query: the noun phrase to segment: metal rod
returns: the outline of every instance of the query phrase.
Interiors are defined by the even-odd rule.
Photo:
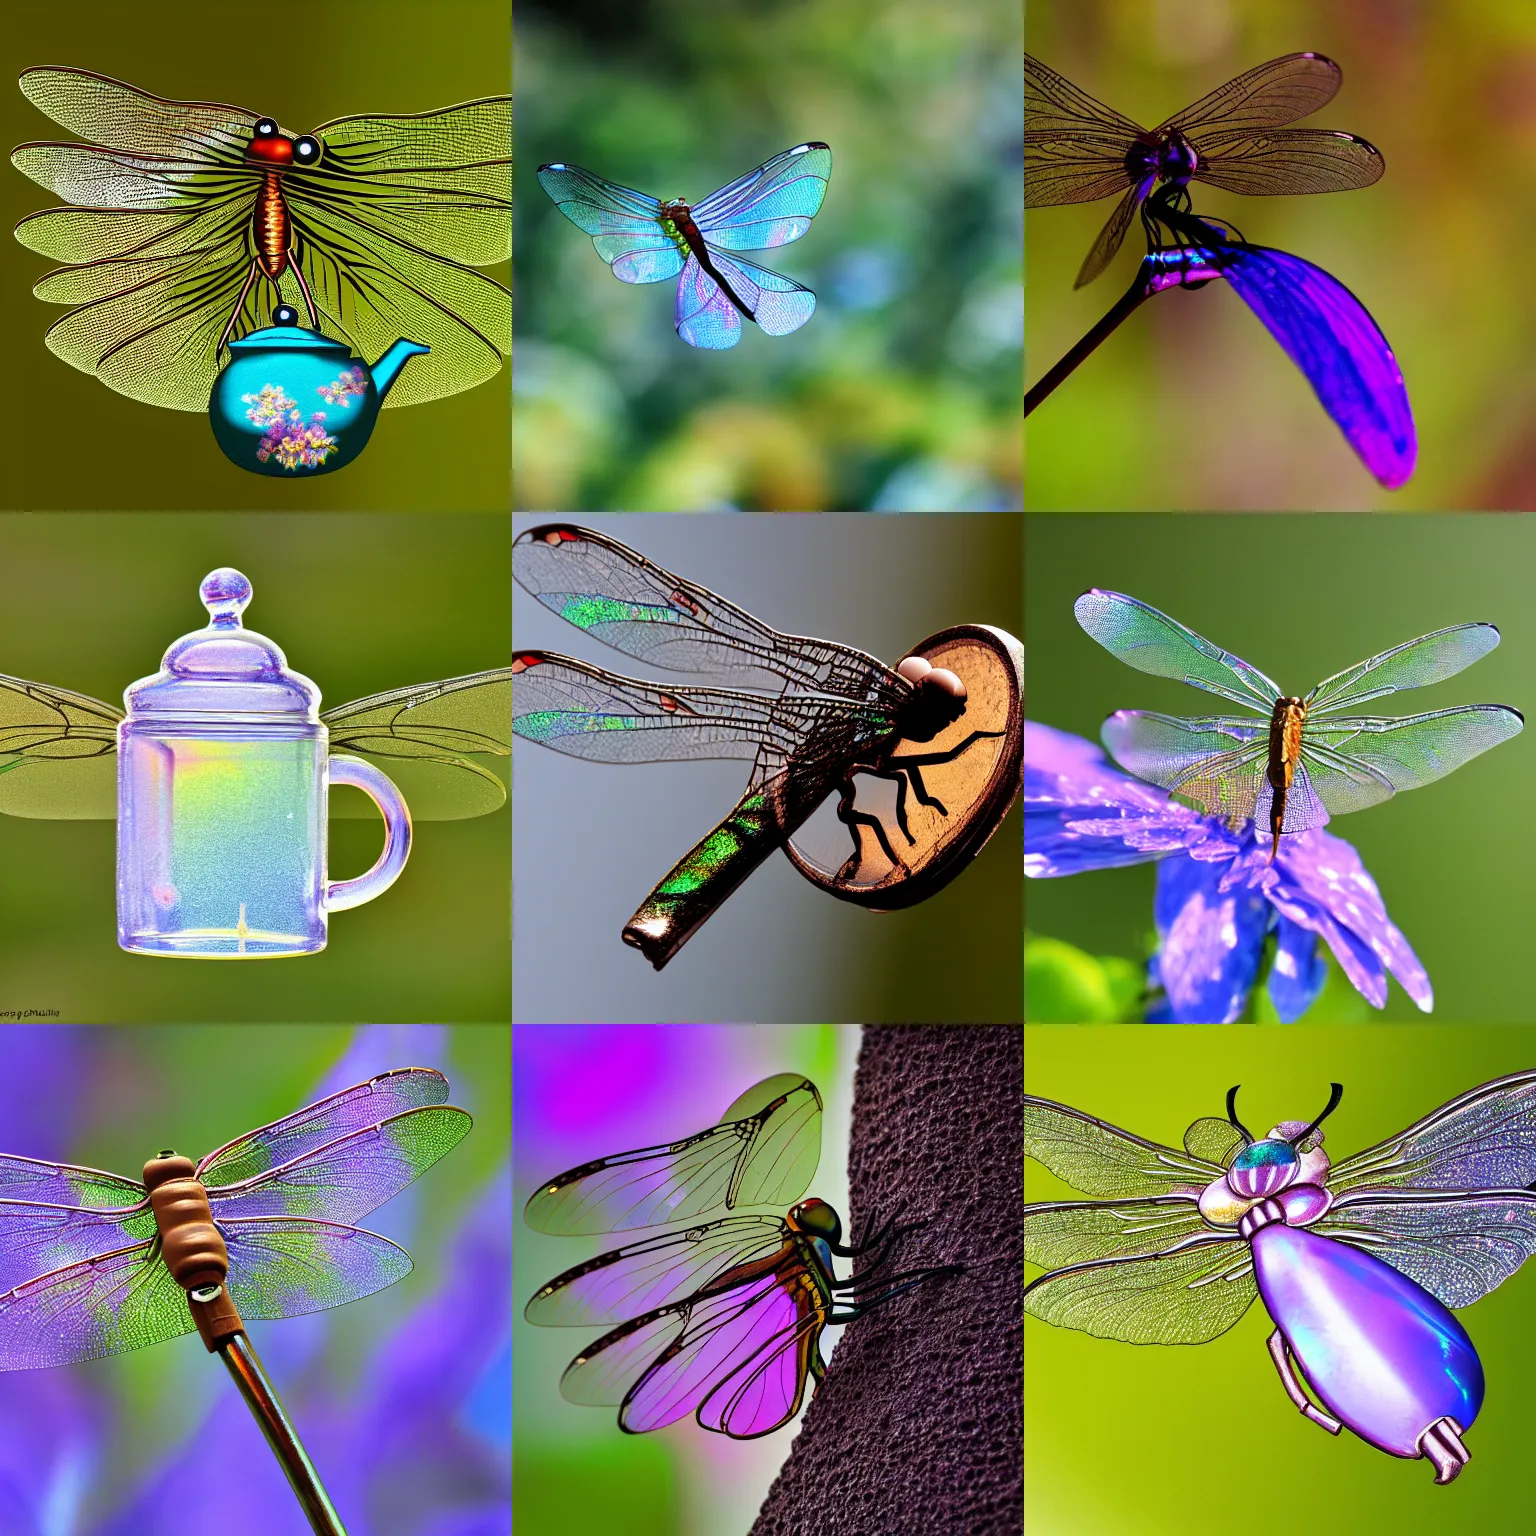
[[[316,1536],[347,1536],[346,1530],[293,1426],[284,1411],[246,1335],[238,1333],[218,1343],[218,1350],[282,1467]]]
[[[1101,319],[1032,387],[1026,392],[1024,413],[1026,417],[1052,393],[1122,323],[1155,291],[1140,268],[1131,287]]]

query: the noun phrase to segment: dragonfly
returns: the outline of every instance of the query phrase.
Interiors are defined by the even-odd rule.
[[[203,411],[228,342],[285,316],[307,315],[310,326],[372,359],[405,335],[430,348],[387,394],[385,406],[420,403],[471,388],[496,374],[511,349],[510,290],[477,268],[505,261],[510,253],[510,96],[489,97],[420,114],[347,116],[295,137],[269,116],[236,105],[170,100],[85,69],[33,68],[20,75],[21,92],[48,118],[84,141],[23,143],[10,157],[19,170],[72,205],[31,214],[15,228],[22,246],[65,264],[45,275],[33,290],[45,302],[74,306],[46,332],[46,344],[59,358],[130,398],[171,409]]]
[[[740,1094],[713,1128],[678,1140],[587,1162],[545,1181],[524,1206],[527,1226],[550,1235],[576,1236],[686,1223],[688,1228],[642,1239],[575,1266],[541,1287],[526,1304],[525,1317],[536,1326],[615,1326],[580,1352],[561,1377],[561,1395],[574,1404],[618,1407],[618,1426],[627,1433],[647,1433],[692,1414],[701,1427],[737,1439],[758,1438],[789,1424],[802,1407],[808,1378],[818,1385],[826,1373],[819,1342],[825,1327],[851,1321],[915,1285],[963,1271],[963,1265],[947,1265],[873,1278],[894,1239],[915,1228],[888,1224],[860,1246],[843,1246],[840,1219],[833,1208],[815,1197],[800,1201],[783,1216],[735,1214],[704,1221],[715,1211],[786,1203],[804,1192],[819,1162],[822,1100],[813,1082],[790,1072],[769,1077]],[[874,1255],[855,1278],[836,1280],[832,1256]]]
[[[208,1351],[219,1353],[273,1448],[314,1531],[324,1536],[346,1536],[339,1519],[247,1336],[245,1319],[280,1319],[324,1310],[370,1295],[404,1278],[414,1266],[404,1248],[354,1224],[415,1181],[468,1134],[471,1116],[446,1102],[450,1089],[441,1072],[412,1067],[386,1072],[230,1141],[197,1161],[164,1149],[145,1163],[142,1178],[0,1153],[0,1370],[28,1370],[76,1363],[146,1347],[198,1329]]]
[[[966,685],[955,672],[914,655],[893,670],[864,652],[832,642],[780,633],[707,588],[668,571],[616,540],[573,525],[547,524],[521,533],[513,543],[515,579],[557,615],[617,650],[663,668],[730,675],[775,687],[777,692],[657,684],[623,676],[556,653],[532,650],[515,654],[512,729],[516,736],[575,757],[613,763],[746,757],[753,765],[747,787],[736,807],[659,882],[622,931],[659,971],[745,878],[799,829],[834,790],[842,789],[837,812],[855,844],[838,877],[851,883],[864,863],[863,828],[895,871],[907,871],[904,857],[917,843],[910,802],[947,819],[947,806],[925,783],[923,771],[955,761],[987,741],[1012,740],[1006,730],[966,729]],[[856,775],[888,780],[896,787],[893,823],[856,805]],[[899,745],[943,742],[928,752],[897,752]],[[1001,761],[996,771],[1009,782],[1017,773]],[[942,870],[941,884],[961,867],[954,862]]]
[[[596,250],[620,281],[642,284],[680,277],[675,300],[675,329],[688,345],[713,350],[733,348],[740,340],[743,317],[771,336],[787,335],[805,325],[815,310],[816,294],[795,281],[742,259],[736,252],[777,248],[803,237],[823,202],[831,172],[831,150],[825,143],[811,141],[782,152],[693,205],[679,197],[665,202],[607,181],[577,166],[554,162],[538,168],[537,179],[563,214],[592,238]]]
[[[1342,714],[1345,710],[1452,677],[1497,647],[1500,632],[1490,623],[1449,626],[1392,648],[1323,681],[1304,697],[1287,695],[1263,673],[1148,605],[1119,592],[1089,589],[1073,605],[1077,621],[1087,634],[1121,660],[1143,672],[1188,683],[1260,717],[1178,717],[1136,710],[1118,711],[1105,720],[1101,736],[1110,754],[1128,771],[1193,802],[1207,814],[1224,818],[1235,830],[1250,819],[1269,828],[1271,864],[1282,837],[1326,824],[1330,817],[1378,805],[1394,794],[1433,782],[1524,729],[1521,712],[1503,705],[1468,705],[1405,717]]]
[[[1331,102],[1343,79],[1339,65],[1318,53],[1298,52],[1274,59],[1240,75],[1148,131],[1096,100],[1026,53],[1025,200],[1027,208],[1089,202],[1120,193],[1120,199],[1082,264],[1074,286],[1081,287],[1103,273],[1119,249],[1132,219],[1155,189],[1166,189],[1187,211],[1189,182],[1198,181],[1228,191],[1253,195],[1287,195],[1359,189],[1374,183],[1384,173],[1383,155],[1363,137],[1337,131],[1285,127]]]
[[[1496,1289],[1536,1248],[1536,1071],[1523,1071],[1475,1087],[1365,1151],[1334,1164],[1322,1149],[1321,1123],[1340,1103],[1344,1088],[1335,1082],[1326,1109],[1312,1121],[1286,1120],[1256,1139],[1236,1116],[1236,1086],[1227,1093],[1227,1117],[1195,1120],[1178,1150],[1143,1139],[1064,1104],[1029,1095],[1025,1101],[1025,1152],[1090,1199],[1025,1205],[1025,1260],[1045,1271],[1025,1286],[1025,1312],[1049,1323],[1128,1343],[1199,1344],[1226,1333],[1259,1297],[1274,1323],[1268,1350],[1290,1402],[1311,1422],[1335,1436],[1344,1427],[1393,1456],[1429,1459],[1441,1485],[1457,1476],[1469,1457],[1463,1438],[1481,1407],[1484,1375],[1473,1343],[1452,1313]]]
[[[503,668],[376,693],[321,712],[331,752],[350,752],[388,762],[390,774],[409,802],[414,819],[464,819],[495,811],[506,799],[502,779],[474,759],[478,755],[506,757],[510,754],[511,668]],[[0,813],[40,819],[111,819],[117,816],[116,753],[124,710],[88,695],[0,674]],[[351,807],[350,797],[336,803],[336,814],[373,816],[371,807]]]

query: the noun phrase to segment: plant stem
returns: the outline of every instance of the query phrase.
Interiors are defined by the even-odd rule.
[[[1122,323],[1156,290],[1149,279],[1147,265],[1145,261],[1139,268],[1131,286],[1109,311],[1026,393],[1024,411],[1026,417],[1040,404]]]
[[[246,1335],[237,1333],[218,1343],[218,1351],[281,1465],[316,1536],[346,1536],[346,1530],[292,1424],[285,1413]]]

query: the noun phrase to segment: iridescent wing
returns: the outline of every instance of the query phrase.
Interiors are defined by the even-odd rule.
[[[1025,1095],[1025,1154],[1040,1162],[1065,1183],[1086,1194],[1100,1197],[1141,1199],[1177,1194],[1197,1196],[1201,1188],[1224,1175],[1224,1167],[1186,1150],[1179,1151],[1141,1138],[1065,1105],[1031,1095]]]
[[[832,159],[828,144],[810,141],[779,154],[692,206],[693,219],[713,252],[770,249],[801,239],[821,206],[829,182]]]
[[[1053,1325],[1077,1329],[1098,1337],[1133,1343],[1192,1344],[1207,1342],[1228,1330],[1240,1319],[1257,1294],[1250,1251],[1236,1233],[1206,1232],[1165,1253],[1105,1259],[1050,1272],[1025,1285],[1024,1311]]]
[[[1297,52],[1266,62],[1225,83],[1158,125],[1157,132],[1179,131],[1192,138],[1206,128],[1217,127],[1224,131],[1252,133],[1278,128],[1312,114],[1333,99],[1342,83],[1342,72],[1332,60],[1315,53]]]
[[[693,1412],[702,1426],[738,1438],[754,1438],[782,1426],[799,1410],[812,1351],[825,1320],[814,1305],[809,1282],[775,1272],[726,1291],[666,1307],[625,1324],[588,1347],[562,1376],[561,1393],[571,1402],[594,1405],[620,1404],[619,1423],[626,1432],[641,1433],[665,1426]]]
[[[159,1259],[156,1243],[143,1242],[35,1277],[0,1296],[0,1370],[34,1369],[78,1362],[141,1348],[192,1331],[194,1325],[185,1294]]]
[[[715,275],[704,269],[695,253],[688,256],[679,281],[675,303],[675,329],[687,344],[707,350],[723,350],[735,346],[740,338],[743,307],[764,333],[777,336],[791,333],[804,325],[815,311],[815,293],[791,279],[723,251],[706,241]],[[722,289],[721,282],[729,285],[736,302]]]
[[[1174,717],[1150,711],[1116,711],[1101,726],[1101,738],[1110,754],[1126,771],[1188,799],[1208,815],[1220,817],[1233,824],[1258,817],[1261,799],[1267,808],[1268,722],[1236,717]],[[1303,791],[1288,798],[1287,812],[1300,819],[1306,796]]]
[[[1134,1199],[1026,1204],[1024,1211],[1025,1260],[1047,1271],[1115,1258],[1126,1258],[1164,1252],[1209,1229],[1201,1217],[1193,1193]]]
[[[813,1083],[795,1074],[778,1074],[753,1086],[728,1107],[717,1126],[680,1141],[617,1154],[575,1167],[549,1180],[527,1201],[523,1218],[532,1229],[556,1235],[584,1235],[690,1220],[720,1206],[787,1205],[804,1192],[819,1160],[822,1103]]]
[[[296,1316],[328,1309],[369,1295],[402,1279],[413,1268],[409,1254],[388,1239],[350,1226],[321,1221],[275,1217],[219,1221],[229,1252],[228,1291],[245,1318],[272,1319]]]
[[[1091,589],[1075,600],[1074,613],[1082,629],[1124,663],[1150,674],[1184,682],[1268,717],[1282,689],[1264,674],[1149,605],[1121,593]]]
[[[0,1153],[0,1199],[107,1210],[118,1210],[139,1205],[147,1198],[142,1182],[104,1171],[63,1163]]]
[[[1394,647],[1320,682],[1306,698],[1310,718],[1362,705],[1407,689],[1428,686],[1456,675],[1498,647],[1500,636],[1497,627],[1488,623],[1471,623],[1444,628]]]
[[[560,211],[578,227],[590,235],[597,252],[621,281],[641,284],[667,280],[682,271],[684,255],[662,225],[662,204],[656,199],[608,181],[572,164],[551,163],[538,167],[537,179]]]
[[[1536,1071],[1514,1073],[1469,1090],[1393,1136],[1333,1166],[1327,1184],[1336,1196],[1353,1189],[1510,1190],[1536,1184]]]
[[[1274,129],[1256,133],[1246,129],[1230,130],[1224,127],[1190,137],[1200,160],[1194,179],[1225,190],[1246,195],[1300,195],[1359,189],[1376,182],[1384,172],[1384,158],[1366,139],[1342,131]]]
[[[104,819],[116,816],[116,728],[124,717],[122,710],[95,698],[42,684],[0,674],[0,813],[47,819]]]
[[[320,1217],[336,1223],[353,1223],[399,1193],[461,1141],[471,1127],[471,1117],[461,1109],[441,1104],[412,1109],[352,1132],[241,1183],[208,1188],[212,1213],[221,1226],[228,1220],[272,1216]]]
[[[898,700],[906,686],[876,658],[856,649],[820,639],[781,633],[703,585],[674,574],[609,536],[571,525],[550,523],[525,531],[513,543],[514,578],[549,610],[604,643],[652,665],[675,671],[759,674],[803,691],[867,698],[876,686]]]
[[[1025,57],[1025,152],[1024,173],[1025,207],[1039,207],[1097,200],[1125,189],[1130,180],[1126,167],[1126,155],[1145,134],[1137,124],[1108,108],[1027,53]]]
[[[446,1078],[435,1069],[412,1068],[392,1070],[333,1094],[240,1137],[205,1155],[197,1165],[197,1175],[210,1189],[243,1183],[331,1144],[349,1133],[379,1124],[412,1108],[445,1103],[450,1091]]]
[[[76,207],[48,210],[23,221],[16,232],[23,245],[69,264],[45,276],[35,290],[41,299],[77,307],[49,330],[47,344],[62,359],[130,397],[173,409],[204,410],[219,361],[217,348],[255,258],[252,218],[264,171],[244,156],[259,114],[231,105],[165,100],[89,70],[30,69],[20,78],[23,91],[49,118],[91,142],[24,144],[11,156],[17,168]],[[326,330],[371,359],[403,336],[431,347],[387,394],[385,406],[410,404],[467,389],[497,371],[510,346],[510,293],[473,267],[507,257],[510,237],[510,98],[492,98],[418,116],[342,118],[316,131],[325,149],[318,164],[286,171],[282,187],[294,224],[293,258],[305,276]],[[245,297],[233,330],[239,336],[266,322],[259,307],[272,285],[261,283]],[[275,296],[303,311],[304,295],[290,269]]]
[[[411,686],[365,697],[323,712],[320,719],[328,726],[331,751],[357,752],[380,760],[403,793],[415,819],[462,819],[492,812],[506,801],[502,779],[471,758],[474,753],[505,757],[511,749],[511,668],[502,668],[437,682]],[[376,815],[371,807],[355,814]]]
[[[1368,1188],[1341,1195],[1312,1230],[1367,1251],[1408,1276],[1448,1306],[1458,1308],[1471,1304],[1509,1278],[1536,1250],[1536,1195],[1525,1189],[1455,1191],[1407,1190],[1387,1195]]]
[[[610,1251],[569,1269],[540,1288],[524,1308],[527,1321],[540,1326],[584,1326],[620,1322],[689,1298],[730,1269],[777,1254],[788,1240],[788,1229],[782,1218],[769,1216],[735,1216],[693,1227],[682,1233],[667,1233]]]
[[[156,1221],[141,1186],[137,1186],[138,1204],[123,1208],[93,1209],[7,1197],[0,1200],[0,1291],[8,1290],[34,1278],[154,1238]]]

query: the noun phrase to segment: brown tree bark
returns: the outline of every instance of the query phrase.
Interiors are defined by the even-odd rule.
[[[865,1028],[856,1075],[850,1160],[851,1242],[860,1242],[887,1220],[925,1224],[900,1240],[878,1274],[962,1262],[966,1273],[925,1282],[848,1325],[751,1536],[1016,1536],[1022,1527],[1022,1029],[1010,1026],[873,1026]]]

